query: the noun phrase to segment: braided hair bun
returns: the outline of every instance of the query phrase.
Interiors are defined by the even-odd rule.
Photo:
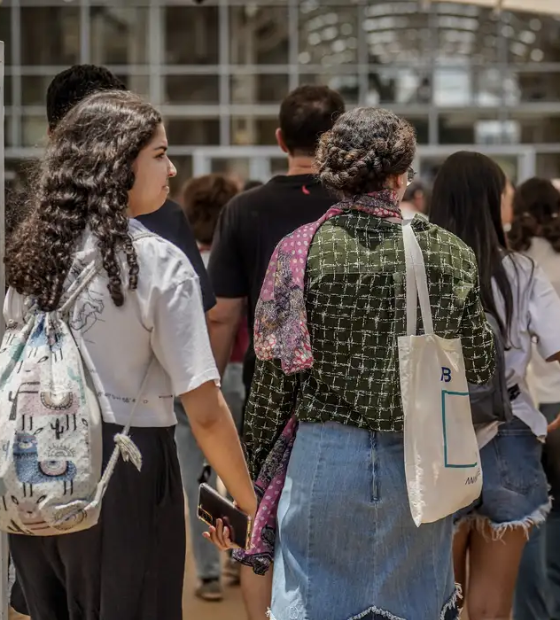
[[[357,108],[340,116],[331,130],[323,134],[319,143],[316,159],[320,179],[325,186],[344,196],[354,196],[385,188],[390,177],[400,175],[407,171],[413,162],[416,146],[416,139],[414,130],[410,123],[387,110],[375,108]]]

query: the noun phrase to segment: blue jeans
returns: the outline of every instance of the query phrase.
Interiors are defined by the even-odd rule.
[[[197,518],[199,487],[199,479],[205,464],[205,458],[197,443],[192,431],[187,417],[180,401],[176,398],[175,405],[175,410],[178,421],[175,435],[184,488],[188,504],[192,546],[198,578],[202,580],[219,579],[221,572],[219,551],[215,546],[203,538],[202,534],[207,530],[207,526]],[[222,391],[238,427],[242,416],[242,408],[244,400],[244,390],[241,379],[241,365],[229,365],[222,381]],[[216,487],[216,475],[213,471],[209,483],[212,487]]]
[[[335,620],[403,618],[418,620],[454,620],[458,618],[452,562],[452,517],[416,527],[411,517],[405,477],[403,434],[394,432],[374,432],[334,423],[300,423],[278,509],[278,537],[276,541],[271,617],[276,620],[303,620],[330,619]]]
[[[549,434],[545,445],[543,461],[553,499],[552,509],[547,521],[542,527],[533,530],[523,556],[520,568],[515,596],[514,615],[515,620],[560,620],[560,430]],[[560,412],[560,404],[547,404],[541,406],[541,410],[550,423]]]

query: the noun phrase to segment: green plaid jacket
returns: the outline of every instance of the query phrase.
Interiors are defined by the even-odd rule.
[[[252,475],[256,476],[270,450],[290,416],[295,413],[299,422],[336,422],[374,431],[403,431],[397,340],[406,333],[405,260],[401,226],[358,211],[350,211],[329,220],[317,231],[309,251],[306,274],[306,302],[314,365],[310,371],[297,375],[287,376],[282,372],[279,362],[258,360],[245,416],[245,441]],[[472,251],[457,237],[417,216],[412,225],[424,254],[435,333],[444,338],[461,337],[468,381],[477,384],[489,381],[494,371],[493,339],[481,304],[476,260]],[[420,311],[418,333],[422,333]]]

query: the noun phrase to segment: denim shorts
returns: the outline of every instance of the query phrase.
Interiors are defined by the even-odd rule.
[[[550,508],[547,482],[541,460],[543,445],[523,421],[516,419],[499,427],[498,434],[480,451],[483,476],[483,487],[481,496],[475,503],[455,515],[456,524],[470,519],[475,523],[489,522],[498,537],[508,528],[519,527],[527,529],[531,526],[540,524],[545,520]]]
[[[271,614],[273,620],[454,620],[458,618],[457,598],[452,565],[452,517],[416,528],[411,516],[405,482],[403,433],[368,431],[333,423],[300,423],[278,511],[278,537],[276,543]]]

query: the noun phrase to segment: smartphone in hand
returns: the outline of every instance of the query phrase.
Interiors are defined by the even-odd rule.
[[[249,549],[251,532],[251,518],[234,505],[232,502],[225,498],[208,484],[204,483],[199,486],[198,518],[210,526],[216,527],[217,520],[221,519],[225,527],[229,529],[230,537],[231,541],[238,547],[245,550]]]

